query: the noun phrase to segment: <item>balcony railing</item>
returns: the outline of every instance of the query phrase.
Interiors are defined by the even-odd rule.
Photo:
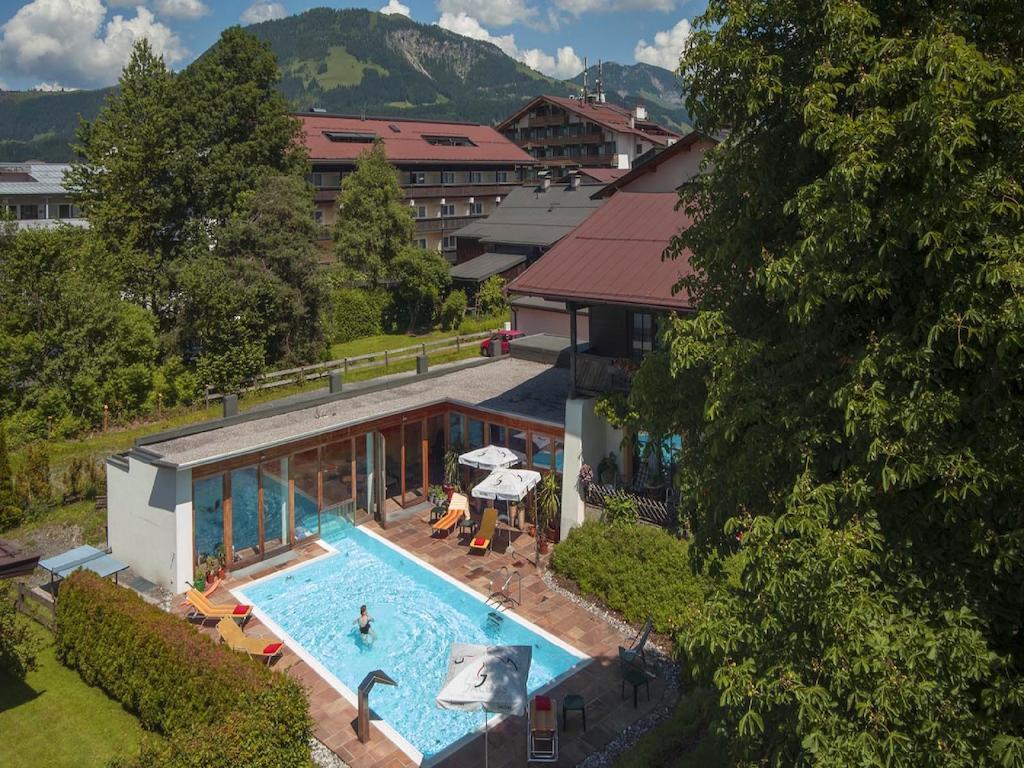
[[[602,394],[619,392],[626,393],[630,390],[636,367],[635,361],[623,358],[606,357],[588,353],[576,353],[576,389],[580,392],[592,394]]]
[[[479,219],[484,217],[484,214],[473,216],[437,217],[432,218],[416,219],[415,224],[415,230],[417,234],[421,233],[436,232],[453,232]]]
[[[405,199],[448,197],[456,198],[476,196],[482,197],[499,195],[504,196],[521,184],[518,180],[511,180],[507,182],[451,185],[426,184],[420,185],[407,185],[403,187]]]

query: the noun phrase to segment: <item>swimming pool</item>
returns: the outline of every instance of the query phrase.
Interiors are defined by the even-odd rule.
[[[234,594],[255,606],[258,616],[302,654],[306,655],[344,687],[338,689],[352,702],[359,683],[370,670],[381,669],[398,682],[398,687],[376,686],[371,694],[371,707],[399,737],[395,741],[414,757],[428,762],[483,725],[482,714],[438,709],[435,698],[444,680],[450,646],[454,642],[531,645],[534,654],[527,684],[531,694],[589,662],[588,657],[506,612],[498,627],[487,615],[494,610],[479,596],[368,531],[341,523],[324,537],[335,552],[247,585]],[[376,641],[367,647],[353,623],[364,603],[375,620]]]

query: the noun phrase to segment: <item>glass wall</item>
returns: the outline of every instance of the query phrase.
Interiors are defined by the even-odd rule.
[[[564,458],[564,446],[562,441],[547,435],[533,432],[532,441],[533,446],[532,459],[533,468],[540,471],[548,471],[553,469],[560,474],[563,470]]]
[[[323,474],[323,509],[327,509],[338,506],[353,498],[352,443],[350,438],[324,447],[321,454],[321,466]]]
[[[400,503],[402,496],[402,426],[384,429],[381,433],[384,443],[384,474],[385,496]]]
[[[430,484],[439,485],[444,483],[445,431],[445,416],[434,416],[427,419],[428,466],[428,480]]]
[[[489,424],[489,444],[506,447],[507,433],[507,429],[503,426],[491,423],[493,424]]]
[[[405,450],[404,460],[405,476],[405,487],[403,499],[404,504],[414,503],[426,496],[426,490],[423,486],[423,430],[421,421],[408,422],[403,425]]]
[[[288,458],[264,462],[261,467],[263,502],[264,552],[270,552],[286,543],[288,534]]]
[[[259,518],[259,493],[258,470],[255,466],[234,470],[230,473],[232,533],[233,563],[258,557],[260,553]]]
[[[457,450],[462,450],[466,444],[464,432],[464,417],[461,413],[449,412],[449,432],[448,445]]]
[[[468,439],[467,450],[473,450],[484,446],[485,432],[485,426],[483,421],[472,418],[468,418]]]
[[[295,517],[295,536],[297,541],[319,533],[318,495],[318,449],[313,449],[293,455],[293,468],[295,487],[294,513]]]
[[[367,512],[372,512],[371,505],[372,492],[373,454],[373,433],[359,436],[354,439],[355,451],[356,483],[356,503],[357,509]]]
[[[224,475],[217,475],[196,480],[193,489],[193,504],[195,524],[194,536],[197,559],[200,560],[208,556],[219,556],[223,553],[224,541]]]
[[[517,456],[522,466],[528,466],[528,455],[527,451],[528,435],[527,431],[514,428],[510,430],[510,438],[509,447]]]

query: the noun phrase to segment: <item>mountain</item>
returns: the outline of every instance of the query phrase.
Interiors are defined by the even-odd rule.
[[[29,91],[0,91],[0,161],[25,161],[32,160],[58,162],[67,161],[73,156],[70,145],[74,140],[79,118],[93,119],[111,89],[53,92]]]
[[[511,58],[491,43],[464,37],[433,25],[419,24],[401,15],[385,15],[367,10],[317,8],[295,16],[249,26],[247,31],[271,44],[282,72],[281,90],[298,111],[315,107],[338,113],[413,117],[498,123],[529,99],[541,94],[566,96],[580,93],[582,73],[570,82],[550,78]],[[110,89],[53,93],[0,91],[0,161],[69,160],[79,116],[92,120]],[[606,63],[601,67],[607,100],[630,108],[642,100],[652,118],[676,129],[685,129],[688,121],[677,76],[667,70],[645,64],[625,65]],[[586,73],[591,91],[596,83],[597,66]]]
[[[631,107],[639,102],[644,104],[653,119],[670,127],[687,128],[691,121],[685,106],[685,96],[682,82],[677,74],[661,67],[642,63],[623,65],[608,61],[599,67],[607,100]],[[591,65],[586,72],[587,90],[596,91],[599,68]],[[578,87],[582,86],[585,73],[581,73],[568,82]]]

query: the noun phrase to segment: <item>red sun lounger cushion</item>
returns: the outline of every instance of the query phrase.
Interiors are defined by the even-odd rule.
[[[486,543],[486,539],[478,537],[473,540],[473,547],[483,547]]]
[[[550,711],[551,707],[551,701],[549,697],[540,695],[535,698],[535,707],[537,711]]]
[[[243,615],[249,613],[249,606],[240,604],[234,608],[233,615]]]
[[[278,642],[268,644],[263,650],[263,653],[268,655],[276,653],[283,645],[284,643]]]

